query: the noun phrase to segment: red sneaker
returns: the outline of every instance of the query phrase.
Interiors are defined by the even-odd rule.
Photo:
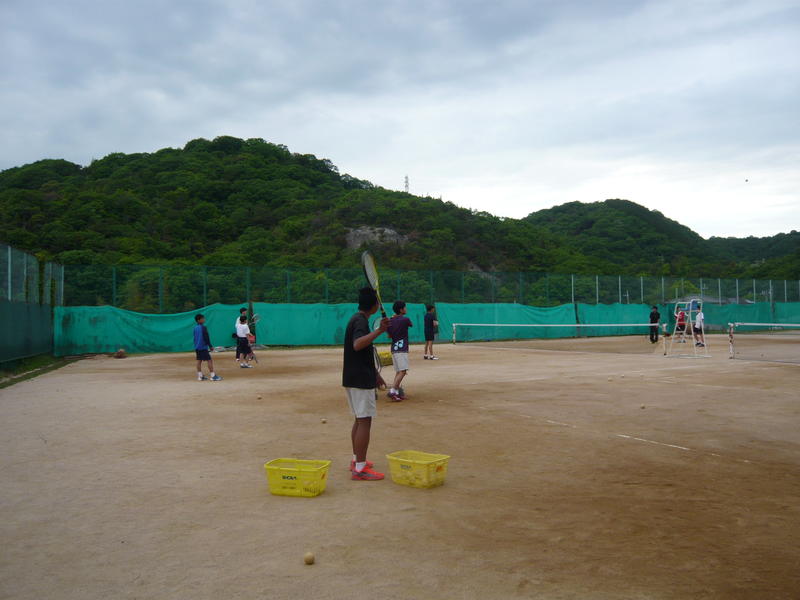
[[[366,468],[370,469],[374,467],[374,463],[371,461],[367,460],[366,463],[365,468]],[[351,460],[350,466],[350,470],[351,472],[355,470],[355,461]]]
[[[375,471],[367,467],[366,467],[361,471],[353,471],[351,475],[351,480],[380,480],[384,479],[384,474]]]

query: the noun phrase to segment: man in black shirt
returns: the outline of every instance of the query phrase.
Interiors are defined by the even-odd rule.
[[[650,315],[650,323],[651,323],[649,336],[651,343],[656,343],[658,342],[660,315],[656,306],[653,306]]]
[[[376,416],[376,387],[385,388],[385,383],[378,372],[375,363],[373,340],[386,331],[389,323],[387,318],[381,319],[379,326],[376,330],[370,331],[368,317],[378,311],[379,305],[375,291],[368,286],[359,291],[358,305],[359,311],[351,317],[345,331],[342,384],[345,388],[349,404],[355,418],[351,433],[353,455],[351,470],[353,480],[379,480],[384,478],[384,474],[373,470],[373,464],[366,459],[370,436],[372,417]]]

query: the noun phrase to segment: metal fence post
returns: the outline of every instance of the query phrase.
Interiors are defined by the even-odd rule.
[[[771,278],[769,281],[769,301],[771,305],[773,302],[773,286]]]
[[[465,303],[465,275],[463,271],[461,273],[461,303]]]
[[[7,284],[8,282],[7,292],[8,300],[11,301],[12,299],[12,250],[11,246],[7,246],[7,263],[8,267],[7,272]]]
[[[739,284],[738,277],[735,281],[736,287],[736,304],[739,304]]]
[[[621,280],[621,276],[618,276],[618,289],[619,303],[622,304],[622,293]]]
[[[208,305],[207,296],[207,267],[203,265],[202,269],[203,289],[203,305],[204,307]]]
[[[159,312],[163,314],[164,288],[163,266],[159,268]]]
[[[753,290],[753,301],[754,303],[758,301],[756,287],[756,280],[754,279],[752,280]]]
[[[596,305],[600,304],[599,303],[599,277],[597,274],[595,278],[596,280]]]
[[[718,278],[718,302],[721,306],[722,305],[722,301],[721,282],[721,278]]]
[[[518,274],[518,296],[517,300],[519,304],[523,304],[523,273],[520,271]]]
[[[571,277],[571,303],[574,304],[575,302],[575,285],[574,274],[572,274]]]
[[[784,302],[788,302],[788,293],[787,280],[784,280]]]
[[[640,276],[640,294],[641,304],[644,304],[643,282],[643,276]]]

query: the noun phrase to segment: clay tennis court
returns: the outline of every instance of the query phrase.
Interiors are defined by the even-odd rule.
[[[348,598],[407,599],[538,598],[662,599],[673,598],[797,598],[800,587],[800,419],[799,365],[729,360],[724,336],[711,336],[711,359],[664,358],[655,347],[608,339],[549,342],[553,349],[539,350],[524,342],[436,346],[441,361],[422,361],[421,347],[413,347],[406,403],[380,402],[369,455],[383,471],[387,452],[412,449],[452,455],[445,486],[423,491],[390,482],[352,482],[348,476],[350,418],[340,384],[340,349],[268,350],[255,370],[238,370],[229,352],[213,355],[224,382],[196,382],[193,355],[140,355],[118,360],[102,356],[83,360],[0,391],[0,538],[0,597],[93,599]],[[315,499],[270,496],[262,463],[278,456],[333,460],[326,492]],[[304,566],[303,553],[314,551],[317,564]]]

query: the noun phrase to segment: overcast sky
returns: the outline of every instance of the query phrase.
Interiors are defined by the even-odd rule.
[[[390,189],[401,189],[408,174],[411,193],[440,197],[466,207],[514,218],[565,202],[625,198],[657,210],[704,235],[770,235],[800,227],[800,0],[536,1],[228,0],[104,1],[0,0],[0,170],[45,158],[63,158],[83,165],[112,152],[149,152],[219,135],[263,139],[332,160],[343,172]]]

